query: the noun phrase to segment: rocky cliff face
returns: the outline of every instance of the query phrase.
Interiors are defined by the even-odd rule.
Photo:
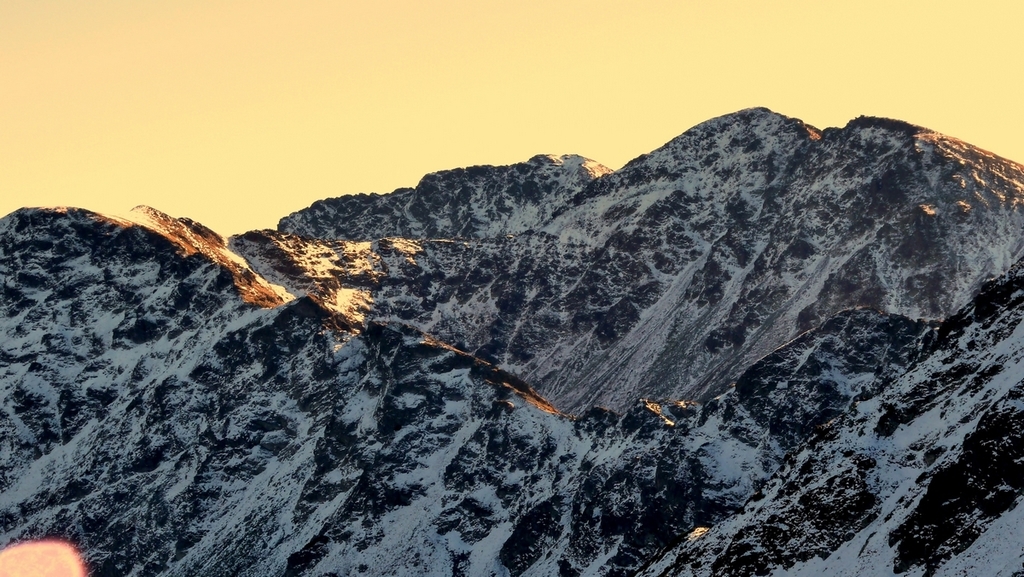
[[[576,193],[551,196],[550,218],[533,218],[527,228],[500,216],[493,229],[475,228],[465,238],[426,242],[432,234],[462,233],[449,227],[415,235],[423,254],[407,267],[389,268],[381,291],[374,294],[377,309],[500,364],[531,382],[561,406],[580,411],[595,403],[622,409],[638,395],[710,399],[754,361],[843,309],[865,306],[915,318],[942,319],[968,303],[983,281],[1008,269],[1022,254],[1024,171],[1020,166],[926,129],[891,120],[859,118],[844,128],[822,131],[763,109],[752,109],[706,122],[613,173],[575,181]],[[331,214],[318,205],[283,219],[281,230],[337,239],[371,241],[383,236],[409,236],[407,218],[380,206],[387,194],[370,206],[362,196],[331,199]],[[462,171],[424,179],[447,191],[436,198],[449,199],[465,185]],[[329,225],[328,215],[356,213],[375,220],[375,227],[350,227],[347,217]],[[515,203],[519,197],[495,185],[491,203]],[[475,169],[478,174],[507,173],[517,167]],[[446,223],[448,208],[438,209],[431,218]],[[395,202],[414,193],[398,191]]]

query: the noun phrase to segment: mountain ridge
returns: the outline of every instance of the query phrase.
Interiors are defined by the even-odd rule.
[[[327,237],[331,221],[345,221],[347,240],[371,240],[390,236],[423,238],[482,237],[520,233],[540,226],[549,219],[552,206],[557,209],[565,192],[611,172],[607,167],[578,155],[537,155],[524,162],[506,166],[481,165],[435,172],[425,175],[415,188],[403,188],[384,195],[373,193],[345,197],[345,203],[336,198],[318,201],[303,213],[306,218],[301,219],[294,213],[281,219],[278,229],[311,237]],[[382,212],[390,214],[395,226],[383,234],[374,229],[374,219],[366,219],[367,213],[378,215]]]
[[[579,157],[537,156],[523,164],[433,173],[395,205],[357,198],[350,229],[372,231],[364,240],[263,230],[225,238],[198,223],[141,206],[125,220],[80,209],[24,209],[0,219],[0,497],[0,542],[55,536],[79,543],[96,575],[596,575],[954,573],[1016,574],[1024,557],[1013,537],[1019,532],[1020,364],[1024,315],[1024,168],[950,137],[897,121],[859,117],[841,129],[820,130],[766,109],[750,109],[703,123],[611,174]],[[313,211],[309,226],[326,227],[342,213]],[[428,238],[430,230],[458,233],[454,238]],[[407,236],[382,234],[397,222]]]
[[[445,339],[462,341],[469,350],[517,371],[562,405],[620,404],[637,395],[706,398],[721,390],[748,364],[843,308],[869,306],[914,317],[941,318],[966,303],[985,279],[1005,271],[1024,251],[1020,236],[1024,169],[951,138],[904,122],[862,117],[841,128],[822,131],[765,109],[749,109],[702,123],[658,149],[586,185],[551,212],[553,220],[531,232],[465,240],[480,260],[440,252],[441,242],[422,244],[437,261],[408,282],[431,285],[431,275],[481,278],[478,291],[455,304],[443,289],[415,289],[400,298],[420,300],[419,311],[405,306],[403,319]],[[588,389],[584,382],[627,382],[623,396]],[[505,283],[496,263],[510,263],[519,282]],[[378,215],[378,238],[391,235],[386,215]],[[524,349],[541,361],[517,357]]]

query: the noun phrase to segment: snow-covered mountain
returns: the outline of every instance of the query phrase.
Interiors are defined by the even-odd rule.
[[[613,173],[550,184],[550,173],[536,168],[537,161],[505,168],[484,167],[429,175],[417,189],[380,196],[339,197],[282,219],[280,230],[359,242],[394,236],[416,241],[421,254],[406,266],[389,268],[373,296],[378,318],[397,318],[499,364],[528,381],[563,408],[581,411],[596,403],[623,409],[637,396],[708,398],[719,393],[752,362],[841,310],[863,305],[914,318],[942,319],[968,303],[983,281],[1006,271],[1022,254],[1024,171],[1021,166],[927,129],[885,119],[859,118],[841,129],[820,130],[764,109],[751,109],[708,121]],[[487,195],[490,205],[518,206],[524,188],[557,190],[546,198],[550,219],[531,211],[528,226],[517,213],[478,209],[480,201],[463,204],[457,198]],[[491,221],[490,226],[462,225],[428,229],[410,223]],[[506,185],[509,174],[528,174],[532,185]],[[429,213],[424,196],[438,199]]]
[[[1019,548],[1020,374],[1024,288],[1023,168],[951,138],[899,122],[865,118],[825,132],[759,108],[708,121],[614,173],[580,157],[538,157],[512,167],[478,167],[428,175],[415,190],[326,201],[283,219],[280,231],[255,231],[227,239],[198,223],[142,207],[123,219],[71,208],[23,209],[0,219],[0,543],[34,537],[63,537],[81,545],[95,575],[474,575],[851,574],[1017,574],[1024,556]]]
[[[401,323],[360,325],[360,313],[318,294],[296,298],[241,265],[220,239],[194,224],[146,210],[133,223],[75,209],[19,211],[0,221],[0,272],[4,273],[2,384],[3,401],[0,517],[4,540],[60,535],[81,545],[97,575],[316,575],[320,574],[627,575],[690,527],[720,522],[777,468],[782,456],[805,437],[810,426],[843,411],[854,395],[876,389],[879,376],[910,363],[932,326],[864,310],[844,314],[752,367],[735,391],[706,404],[638,400],[623,416],[596,408],[576,418],[563,414],[516,377]],[[767,383],[775,373],[791,374],[789,387],[811,414],[803,414],[777,399]],[[253,300],[251,286],[271,288]]]

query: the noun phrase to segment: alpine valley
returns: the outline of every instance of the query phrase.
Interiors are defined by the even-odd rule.
[[[825,131],[765,109],[748,109],[705,122],[615,171],[580,156],[538,156],[511,166],[480,166],[427,174],[415,188],[326,199],[281,219],[278,227],[225,238],[199,223],[141,206],[125,219],[74,208],[26,208],[0,218],[0,544],[57,536],[80,546],[94,576],[264,576],[987,575],[1024,576],[1024,341],[1024,167],[950,137],[899,121],[864,117]]]

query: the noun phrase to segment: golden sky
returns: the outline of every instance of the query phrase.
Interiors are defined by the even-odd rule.
[[[821,127],[841,125],[861,114],[899,118],[949,134],[1015,160],[1024,161],[1023,1],[909,1],[555,0],[288,0],[0,0],[0,216],[21,206],[70,205],[121,214],[139,203],[198,220],[225,234],[275,226],[277,219],[320,198],[415,185],[424,173],[457,166],[513,163],[539,153],[578,153],[616,168],[706,119],[750,106],[765,106]]]

